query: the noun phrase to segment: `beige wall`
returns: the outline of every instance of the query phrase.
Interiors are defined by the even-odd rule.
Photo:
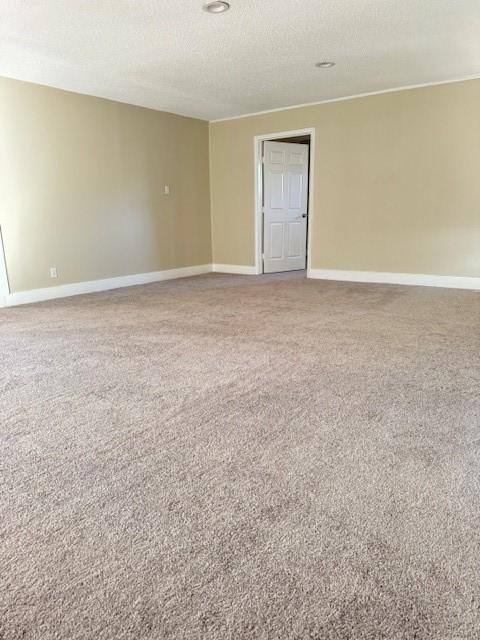
[[[0,223],[3,234],[9,279],[13,292],[62,284],[210,263],[211,259],[208,152],[208,126],[206,122],[11,80],[0,78]],[[50,266],[57,266],[59,278],[53,281],[49,276]],[[164,184],[170,185],[171,196],[162,195]]]
[[[312,268],[416,273],[480,277],[480,80],[398,92],[290,110],[210,124],[210,148],[213,257],[215,263],[254,265],[255,257],[253,139],[255,135],[312,127],[316,128],[315,191],[315,209],[311,225]]]
[[[311,226],[312,268],[421,273],[480,277],[480,80],[386,94],[210,124],[210,149],[213,262],[222,264],[255,265],[253,136],[314,126],[316,131],[315,208]],[[0,219],[12,292],[69,283],[211,263],[211,244],[207,122],[0,78]],[[59,279],[49,279],[49,266],[57,266]],[[171,196],[163,195],[163,185],[170,184]]]

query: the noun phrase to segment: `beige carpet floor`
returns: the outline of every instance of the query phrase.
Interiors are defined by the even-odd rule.
[[[309,281],[300,274],[256,277],[213,275],[90,295],[0,311],[0,588],[0,638],[4,640],[285,639],[298,640],[472,640],[480,637],[480,294],[466,291]]]

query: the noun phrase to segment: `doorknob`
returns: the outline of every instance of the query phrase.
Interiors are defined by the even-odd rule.
[[[306,218],[307,217],[307,213],[303,213],[302,216],[302,218]]]

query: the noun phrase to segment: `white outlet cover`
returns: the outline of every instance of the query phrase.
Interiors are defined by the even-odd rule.
[[[170,195],[170,189],[169,185],[165,185],[164,190],[164,194],[166,195]]]
[[[58,277],[57,268],[55,267],[51,267],[50,270],[50,277],[52,278],[56,278]]]

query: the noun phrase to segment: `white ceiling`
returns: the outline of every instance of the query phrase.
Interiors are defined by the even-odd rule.
[[[0,75],[16,78],[92,95],[211,120],[265,110],[406,86],[480,76],[480,0],[231,0],[231,10],[224,14],[212,15],[202,10],[203,0],[0,0]],[[318,70],[313,64],[322,60],[336,60],[334,69]]]

